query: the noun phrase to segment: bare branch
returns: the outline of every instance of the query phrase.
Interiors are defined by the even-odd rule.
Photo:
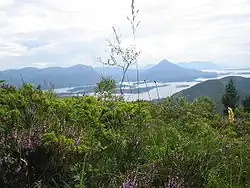
[[[125,78],[125,76],[130,66],[134,64],[137,64],[137,59],[141,52],[137,52],[135,46],[135,38],[136,30],[141,22],[136,21],[136,18],[139,12],[139,10],[135,10],[135,0],[132,0],[131,7],[131,17],[127,16],[127,20],[130,22],[132,30],[134,41],[134,42],[131,46],[124,48],[121,44],[121,38],[116,29],[114,26],[112,28],[114,37],[114,41],[108,41],[108,47],[110,52],[109,58],[105,62],[100,58],[98,58],[98,61],[103,64],[106,65],[112,66],[116,66],[121,68],[123,72],[120,88],[121,94],[123,94],[122,90],[122,86]]]

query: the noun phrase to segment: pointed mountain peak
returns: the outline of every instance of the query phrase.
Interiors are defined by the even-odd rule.
[[[159,64],[167,64],[165,63],[171,64],[171,62],[166,59],[162,60]]]
[[[183,69],[176,64],[172,63],[169,61],[165,59],[161,61],[161,62],[154,66],[154,67],[161,68],[167,68],[170,69],[168,68],[177,69]]]

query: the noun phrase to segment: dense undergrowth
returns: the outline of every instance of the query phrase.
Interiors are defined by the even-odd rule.
[[[0,187],[94,187],[113,188],[122,187],[154,187],[177,188],[185,187],[196,188],[206,187],[211,188],[245,188],[250,187],[250,115],[237,108],[234,119],[216,113],[213,102],[206,98],[198,98],[192,104],[181,98],[175,102],[170,98],[161,103],[139,102],[126,102],[120,99],[114,98],[108,100],[101,97],[58,98],[51,92],[44,92],[29,85],[25,85],[19,89],[2,84],[0,92]]]

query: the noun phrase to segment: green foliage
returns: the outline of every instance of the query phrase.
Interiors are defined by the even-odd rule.
[[[71,97],[58,99],[52,91],[42,91],[40,86],[35,88],[31,85],[25,84],[18,89],[0,82],[0,187],[30,187],[45,188],[59,187],[66,188],[75,187],[122,188],[159,187],[170,188],[179,187],[230,188],[250,187],[250,114],[246,110],[238,109],[236,105],[239,97],[232,79],[226,86],[226,92],[222,99],[226,109],[230,107],[235,109],[235,118],[232,122],[226,117],[216,113],[214,102],[206,97],[198,98],[189,103],[185,98],[169,98],[161,102],[154,103],[141,101],[133,102],[127,102],[114,96],[115,92],[115,81],[109,78],[103,78],[98,84],[96,90],[97,97],[87,96],[80,98]],[[123,69],[122,83],[129,66],[137,63],[138,53],[135,48],[135,44],[128,48],[123,49],[118,35],[114,28],[115,42],[110,44],[111,54],[108,64],[119,66]],[[134,0],[131,1],[132,17],[127,19],[131,22],[134,39],[138,24],[136,18],[138,11],[134,6]],[[115,61],[115,55],[122,57],[122,61]]]
[[[1,146],[0,155],[0,187],[118,187],[132,185],[136,187],[173,187],[177,184],[181,187],[250,187],[250,167],[249,161],[250,155],[250,114],[240,109],[235,109],[235,122],[230,123],[228,119],[216,113],[214,102],[207,98],[198,98],[192,103],[187,102],[184,98],[173,99],[169,98],[161,103],[139,102],[126,102],[122,100],[105,99],[86,96],[81,98],[58,98],[52,93],[35,89],[30,85],[26,84],[19,89],[3,84],[0,89],[0,142]]]
[[[101,77],[103,78],[101,80],[98,84],[97,82],[97,87],[95,89],[95,93],[101,98],[107,100],[111,99],[115,95],[116,91],[116,83],[114,79],[110,78]]]
[[[237,90],[235,86],[235,83],[233,79],[230,79],[228,83],[225,88],[225,93],[222,97],[222,102],[224,106],[224,113],[227,114],[228,108],[232,108],[234,110],[236,107],[239,100],[239,95]]]
[[[245,111],[250,113],[250,96],[246,97],[242,102],[243,106]]]

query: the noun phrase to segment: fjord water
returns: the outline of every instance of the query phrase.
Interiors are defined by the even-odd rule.
[[[148,90],[150,91],[143,92],[139,94],[141,100],[156,100],[160,98],[163,98],[171,96],[174,94],[183,90],[191,87],[201,82],[208,80],[214,79],[218,79],[229,76],[239,76],[243,77],[250,78],[250,69],[228,69],[224,70],[204,70],[202,71],[212,72],[216,72],[220,75],[218,77],[210,78],[199,78],[193,81],[189,82],[166,82],[168,83],[157,82],[157,88],[155,83],[153,82],[147,81],[147,86],[148,88],[153,87],[155,88]],[[128,92],[130,93],[125,93],[124,96],[125,100],[129,101],[133,101],[138,99],[138,95],[137,92]],[[61,88],[59,89],[55,89],[56,94],[57,93],[68,93],[70,89],[74,89],[72,88]],[[126,82],[123,84],[133,86],[134,88],[138,85],[135,83],[126,83]],[[146,84],[144,83],[140,83],[138,88],[145,88]],[[89,95],[93,95],[93,93],[89,93]]]

